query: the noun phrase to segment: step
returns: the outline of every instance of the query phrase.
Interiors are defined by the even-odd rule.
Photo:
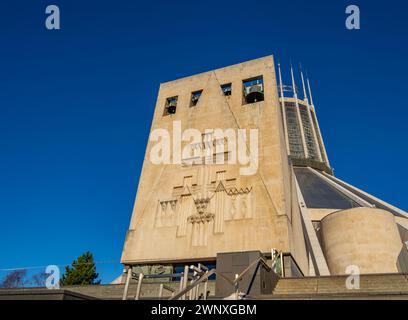
[[[369,299],[392,300],[408,300],[408,293],[401,294],[400,292],[377,292],[375,293],[359,293],[337,294],[329,294],[325,293],[321,294],[317,293],[313,294],[295,294],[287,295],[283,294],[279,295],[279,294],[266,295],[250,296],[246,297],[247,300],[311,300],[348,300]]]
[[[284,295],[288,295],[292,296],[300,294],[307,294],[311,295],[316,294],[323,294],[328,295],[335,294],[348,295],[352,292],[360,294],[377,294],[378,292],[389,293],[399,293],[408,294],[408,276],[399,274],[381,274],[377,275],[360,275],[360,289],[356,290],[351,290],[346,287],[346,280],[348,276],[315,277],[297,278],[284,278],[279,280],[273,291],[273,296]]]

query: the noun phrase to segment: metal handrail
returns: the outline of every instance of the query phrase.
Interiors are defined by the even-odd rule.
[[[194,281],[187,286],[169,299],[170,300],[176,300],[180,298],[201,283],[207,280],[208,280],[208,278],[214,274],[217,274],[215,269],[212,269],[206,272],[195,281]],[[229,279],[224,276],[225,279],[230,281],[231,282]],[[206,295],[206,291],[204,294]]]
[[[144,274],[144,278],[147,279],[168,278],[175,278],[184,276],[184,274],[182,273],[170,273],[168,274]],[[138,279],[138,273],[132,273],[132,279]],[[192,278],[192,273],[189,273],[188,275],[191,280]]]
[[[207,282],[210,277],[215,274],[217,277],[221,277],[231,285],[235,287],[236,298],[238,299],[239,289],[239,283],[246,274],[255,266],[261,264],[268,272],[272,270],[263,257],[260,257],[255,260],[239,274],[237,274],[234,280],[229,279],[228,277],[219,272],[214,269],[209,270],[208,268],[200,264],[198,267],[193,266],[189,267],[195,272],[192,274],[188,272],[188,266],[185,267],[185,272],[183,273],[162,274],[150,275],[145,275],[141,272],[138,276],[138,281],[137,290],[135,298],[137,300],[139,299],[141,291],[141,286],[144,278],[163,278],[180,277],[181,284],[179,292],[175,294],[175,289],[163,284],[160,285],[159,294],[159,298],[161,298],[163,293],[163,289],[171,291],[172,295],[168,300],[176,300],[180,298],[184,298],[187,293],[196,288],[200,283]],[[126,283],[123,298],[126,301],[129,278]],[[276,259],[282,255],[278,254],[272,259],[272,266]],[[136,278],[137,273],[131,273],[132,278]],[[187,286],[187,280],[191,278],[191,283]],[[206,299],[207,293],[205,288],[204,299]]]
[[[172,293],[171,295],[173,296],[176,290],[173,288],[162,283],[161,285],[160,283],[159,294],[159,299],[161,299],[163,295],[163,289],[165,289],[171,292]]]
[[[138,300],[140,296],[141,288],[142,283],[144,279],[149,279],[170,278],[177,278],[175,277],[184,278],[184,273],[159,274],[149,274],[137,273],[131,272],[131,269],[129,269],[127,278],[125,284],[122,300],[127,300],[128,293],[130,281],[131,279],[136,280],[137,280],[137,291],[135,296],[135,300]],[[193,274],[194,273],[187,273],[187,278],[190,279],[194,279]]]
[[[271,269],[272,268],[268,266],[265,260],[261,257],[259,257],[259,258],[255,260],[236,277],[232,284],[234,285],[238,283],[242,278],[253,266],[258,264],[261,263],[269,272]]]
[[[218,278],[219,275],[221,277],[232,285],[236,287],[236,294],[238,294],[238,288],[239,281],[241,281],[244,275],[249,272],[252,267],[260,263],[267,271],[271,271],[272,269],[267,263],[265,259],[260,257],[254,261],[246,268],[233,280],[230,279],[221,273],[216,271],[216,269],[212,269],[206,272],[195,281],[194,281],[187,286],[169,299],[170,300],[176,300],[184,295],[193,289],[201,283],[208,280],[209,277],[215,274]],[[272,264],[279,256],[278,254],[272,261]]]

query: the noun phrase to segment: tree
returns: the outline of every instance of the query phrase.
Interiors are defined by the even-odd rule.
[[[72,267],[68,266],[65,267],[65,273],[62,277],[60,281],[60,286],[75,285],[89,285],[100,284],[100,280],[98,280],[99,275],[96,271],[96,266],[94,262],[92,253],[86,252],[72,262]]]
[[[0,284],[0,287],[5,288],[16,288],[23,287],[26,283],[26,282],[25,278],[27,274],[27,270],[23,269],[19,269],[13,271],[6,275]]]
[[[29,282],[30,284],[31,285],[35,287],[45,287],[45,283],[48,276],[49,275],[44,272],[41,272],[34,274],[31,278]]]
[[[7,274],[4,278],[0,283],[0,288],[9,288],[32,287],[45,287],[45,282],[48,276],[45,272],[41,272],[34,274],[30,277],[28,277],[27,269],[17,269]]]

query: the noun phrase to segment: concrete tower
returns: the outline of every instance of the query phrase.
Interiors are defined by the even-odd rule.
[[[121,261],[124,265],[150,272],[153,266],[173,270],[180,264],[191,263],[215,264],[218,254],[257,250],[270,259],[272,248],[282,253],[285,276],[303,276],[344,274],[348,265],[358,265],[362,273],[400,272],[408,270],[408,253],[404,243],[408,238],[408,214],[334,177],[330,165],[317,118],[309,81],[301,70],[302,98],[297,92],[294,68],[290,67],[291,85],[284,85],[280,65],[276,71],[272,55],[254,60],[161,84],[156,105],[131,221],[126,238]],[[160,161],[151,156],[160,149]],[[193,140],[194,133],[199,132],[200,141]]]

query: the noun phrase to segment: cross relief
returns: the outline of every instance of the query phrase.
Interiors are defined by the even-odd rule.
[[[212,234],[220,234],[224,232],[225,222],[233,220],[249,219],[254,216],[254,201],[252,193],[252,187],[247,186],[242,188],[237,188],[237,178],[227,178],[227,169],[221,170],[212,166],[202,165],[183,177],[182,183],[173,187],[171,199],[159,200],[158,211],[156,215],[155,224],[156,227],[177,226],[176,237],[184,237],[191,234],[192,246],[207,246],[208,236]]]

